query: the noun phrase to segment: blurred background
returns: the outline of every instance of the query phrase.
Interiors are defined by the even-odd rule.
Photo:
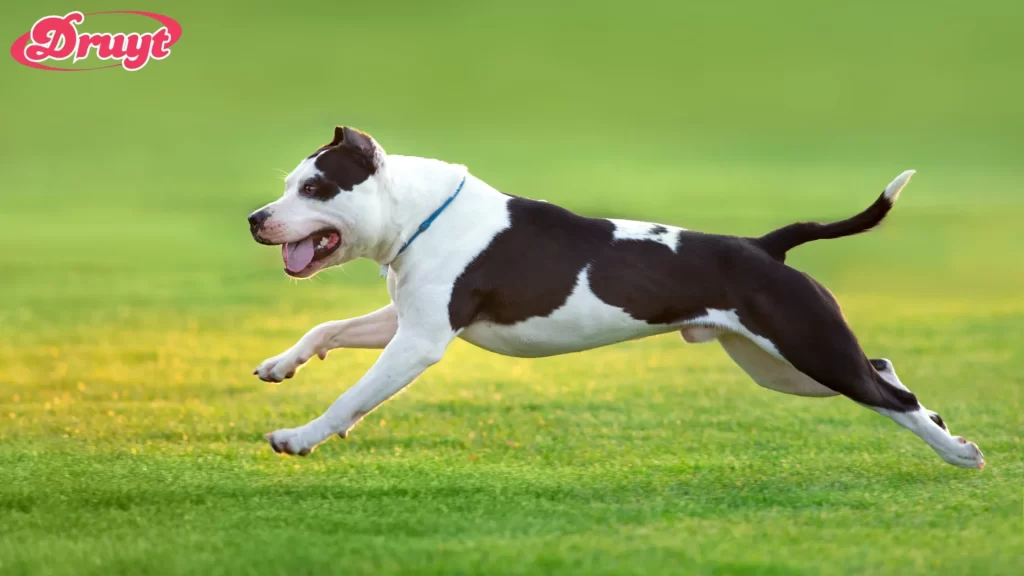
[[[1016,225],[1024,213],[1020,191],[1024,93],[1018,3],[896,2],[663,3],[317,2],[256,7],[249,3],[178,1],[127,6],[171,15],[185,30],[171,57],[135,73],[111,70],[77,74],[33,71],[4,58],[1,159],[4,176],[0,263],[6,306],[41,313],[70,303],[142,302],[191,307],[240,292],[255,298],[290,298],[316,287],[376,283],[373,265],[353,265],[297,288],[283,279],[275,250],[256,245],[246,234],[245,214],[281,194],[281,174],[330,137],[333,125],[346,124],[368,131],[390,152],[426,156],[467,164],[473,172],[502,191],[557,202],[591,215],[650,219],[713,232],[759,234],[794,219],[844,217],[866,206],[892,177],[908,167],[920,171],[882,233],[803,248],[792,259],[837,291],[930,291],[964,298],[979,292],[1019,293],[1024,277],[1006,258],[1024,246]],[[0,29],[12,41],[44,13],[109,9],[103,2],[49,2],[6,6]],[[151,26],[143,17],[111,15],[87,18],[83,31]]]
[[[0,504],[10,536],[0,540],[0,566],[30,571],[61,559],[64,572],[87,565],[102,573],[131,557],[157,571],[222,573],[226,560],[296,574],[289,561],[331,564],[339,553],[354,567],[494,567],[615,566],[641,571],[664,559],[702,563],[708,570],[797,571],[928,572],[938,564],[962,572],[1012,572],[1019,560],[1024,291],[1023,43],[1021,2],[925,0],[719,2],[382,1],[284,2],[47,0],[3,3],[0,38],[10,43],[44,15],[129,8],[169,15],[184,29],[170,56],[139,71],[43,72],[0,57]],[[990,462],[984,476],[958,476],[908,433],[847,401],[806,401],[760,390],[714,346],[687,347],[672,335],[536,362],[496,357],[461,342],[409,392],[371,415],[346,442],[331,441],[305,460],[274,458],[261,434],[315,417],[373,362],[376,351],[339,351],[282,387],[265,386],[250,375],[257,363],[284,350],[315,323],[367,313],[388,300],[373,262],[355,262],[300,283],[285,277],[279,251],[252,242],[245,216],[282,193],[282,177],[344,124],[370,132],[387,151],[457,161],[503,192],[554,202],[587,215],[651,220],[709,232],[756,235],[797,220],[845,218],[866,207],[905,168],[919,171],[884,226],[870,234],[800,247],[787,260],[834,290],[869,354],[893,358],[903,379],[957,430],[979,443]],[[88,16],[81,31],[153,30],[151,21],[130,15]],[[275,526],[306,527],[283,535]]]

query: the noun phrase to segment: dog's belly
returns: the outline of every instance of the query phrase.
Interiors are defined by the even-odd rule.
[[[626,326],[614,323],[564,321],[557,318],[548,317],[531,319],[514,325],[502,325],[486,322],[473,323],[460,334],[461,338],[481,348],[507,356],[520,357],[541,357],[581,351],[670,331],[675,329],[649,325],[645,323],[633,321],[638,326]]]
[[[458,336],[477,346],[503,355],[519,357],[541,357],[585,350],[628,340],[676,330],[677,325],[661,324],[651,324],[634,318],[620,308],[608,305],[592,293],[584,267],[572,293],[563,305],[547,316],[530,318],[513,324],[500,324],[484,320],[475,321],[465,328]]]

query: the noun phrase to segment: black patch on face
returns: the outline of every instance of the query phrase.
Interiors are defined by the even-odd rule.
[[[323,177],[318,176],[309,179],[302,183],[299,191],[302,196],[321,201],[328,201],[340,192],[339,186]]]
[[[347,127],[337,127],[332,142],[320,148],[308,158],[315,158],[314,164],[321,173],[323,178],[309,180],[301,185],[300,192],[305,196],[323,201],[331,199],[341,191],[350,191],[377,172],[376,150],[372,140],[368,135]],[[315,190],[306,191],[307,185],[312,186]]]
[[[376,167],[371,159],[367,159],[361,152],[342,146],[328,148],[316,158],[315,165],[325,178],[341,189],[347,191],[353,190],[355,186],[363,182],[376,173]]]
[[[830,292],[808,276],[777,261],[752,239],[681,231],[675,250],[656,240],[614,239],[615,224],[609,220],[583,217],[555,205],[514,197],[507,204],[511,226],[497,234],[456,280],[448,308],[452,329],[459,330],[479,320],[506,325],[549,315],[567,302],[584,267],[589,266],[587,278],[591,290],[600,300],[650,324],[676,324],[706,315],[708,308],[735,312],[746,329],[770,340],[787,360],[803,373],[827,387],[864,404],[900,411],[914,410],[918,406],[915,395],[887,384],[871,366]]]

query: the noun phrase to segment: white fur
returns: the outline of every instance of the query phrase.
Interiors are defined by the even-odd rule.
[[[676,251],[679,235],[683,229],[675,227],[660,225],[668,230],[662,234],[655,234],[651,232],[652,227],[659,226],[654,223],[630,220],[610,219],[615,225],[613,240],[643,240],[659,242],[667,246],[674,252]]]
[[[898,198],[900,193],[912,177],[917,172],[914,170],[907,170],[902,173],[893,180],[884,190],[884,197],[894,204]]]
[[[397,310],[393,304],[389,304],[383,308],[361,317],[323,323],[313,328],[296,343],[293,347],[281,354],[262,362],[254,373],[264,380],[278,382],[291,377],[307,362],[315,355],[325,360],[330,350],[340,348],[369,348],[380,349],[393,339],[398,327]]]
[[[956,466],[966,468],[983,468],[985,464],[983,454],[976,444],[958,436],[952,436],[949,431],[940,427],[931,420],[930,416],[932,412],[921,406],[917,410],[910,412],[898,412],[880,408],[870,407],[880,413],[889,417],[897,423],[907,428],[927,443],[945,461]]]

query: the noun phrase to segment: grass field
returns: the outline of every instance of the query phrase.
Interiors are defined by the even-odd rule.
[[[90,1],[4,6],[0,37],[12,41],[44,14],[117,8],[151,10],[178,18],[185,33],[170,57],[143,70],[56,74],[0,63],[0,196],[0,574],[527,573],[1016,574],[1024,558],[1024,372],[1023,165],[1022,5],[1013,2],[715,3],[341,3],[261,9],[248,3],[161,2],[115,7]],[[714,345],[689,346],[673,335],[545,360],[504,359],[457,340],[442,363],[361,423],[347,440],[331,440],[305,459],[275,456],[262,434],[315,417],[373,363],[374,351],[338,351],[281,386],[262,384],[250,372],[319,322],[366,313],[388,299],[372,263],[356,262],[301,284],[284,278],[278,252],[251,242],[244,216],[281,193],[280,174],[328,138],[335,123],[369,130],[388,151],[457,160],[503,191],[557,202],[586,214],[656,220],[705,231],[758,234],[797,219],[845,217],[866,206],[900,170],[919,170],[884,228],[869,235],[800,247],[789,260],[833,289],[868,353],[892,358],[905,384],[987,454],[984,472],[949,467],[911,433],[845,399],[806,400],[760,389]],[[137,26],[142,21],[108,15],[95,29]]]

